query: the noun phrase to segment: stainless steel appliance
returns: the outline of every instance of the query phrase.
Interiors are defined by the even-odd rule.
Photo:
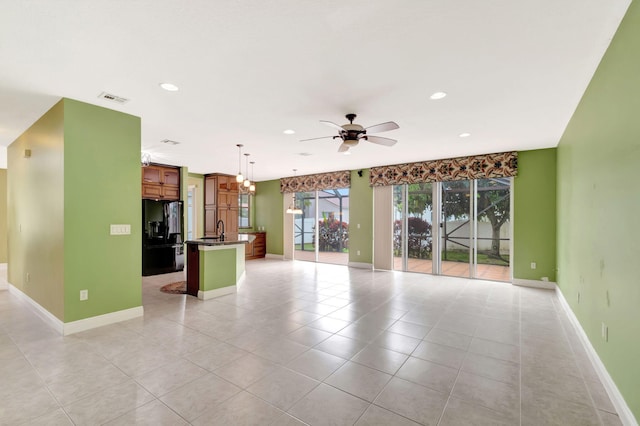
[[[182,201],[144,200],[142,203],[142,225],[143,229],[142,260],[142,275],[146,276],[184,270],[183,205]]]

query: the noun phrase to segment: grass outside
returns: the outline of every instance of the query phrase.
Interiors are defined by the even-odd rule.
[[[509,255],[502,255],[502,259],[498,258],[492,257],[485,253],[477,253],[477,263],[480,264],[494,265],[505,266],[509,266]],[[445,251],[442,252],[442,260],[469,263],[469,252],[461,250],[448,250],[445,257]]]

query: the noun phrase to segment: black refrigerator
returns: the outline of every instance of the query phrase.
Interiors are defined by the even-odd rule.
[[[142,226],[143,230],[142,259],[142,275],[147,276],[184,270],[183,207],[182,201],[142,200]]]

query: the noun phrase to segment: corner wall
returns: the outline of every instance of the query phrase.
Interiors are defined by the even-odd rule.
[[[48,111],[7,148],[8,167],[7,172],[8,270],[8,282],[24,293],[60,320],[64,321],[64,157],[64,101],[61,100]],[[25,159],[25,149],[31,149],[31,156]]]
[[[7,250],[8,246],[7,237],[7,169],[0,169],[0,264],[7,263]]]
[[[141,306],[141,217],[140,170],[141,130],[139,117],[64,98],[64,279],[65,323],[109,313]],[[131,224],[131,235],[110,235],[110,224]],[[79,292],[83,289],[89,290],[89,300],[79,301]]]
[[[639,235],[637,224],[640,213],[640,198],[638,190],[638,165],[640,161],[640,2],[633,1],[561,139],[558,150],[558,285],[635,417],[640,419],[640,369],[637,361],[640,357],[640,289],[637,264],[640,257]],[[602,323],[608,325],[608,342],[601,337]]]
[[[534,280],[538,281],[543,277],[548,277],[549,281],[555,282],[556,278],[556,148],[518,152],[518,174],[514,179],[513,189],[514,205],[513,239],[514,243],[513,276],[515,280]],[[531,269],[531,262],[536,262],[536,269]]]

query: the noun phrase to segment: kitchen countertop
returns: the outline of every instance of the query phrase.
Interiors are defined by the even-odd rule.
[[[206,237],[199,239],[186,241],[186,244],[191,244],[211,246],[227,245],[240,244],[247,244],[252,242],[256,239],[254,235],[244,234],[232,234],[234,235],[225,236],[225,240],[220,242],[219,237]]]

